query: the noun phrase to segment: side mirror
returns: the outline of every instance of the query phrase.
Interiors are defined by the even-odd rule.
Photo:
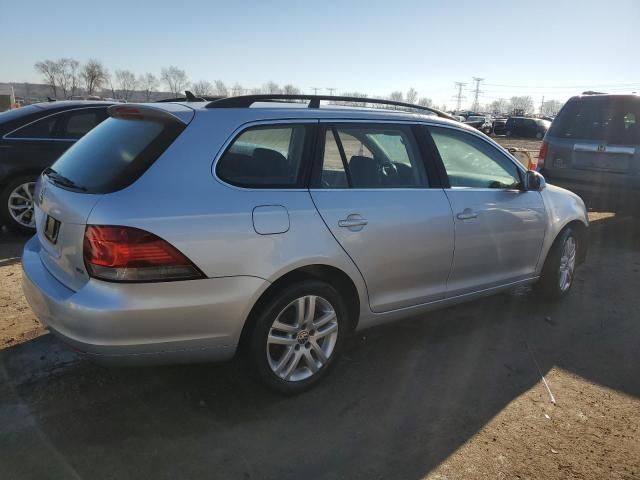
[[[546,186],[546,182],[543,176],[538,172],[534,170],[528,170],[526,173],[526,182],[525,186],[527,191],[539,191],[543,190]]]

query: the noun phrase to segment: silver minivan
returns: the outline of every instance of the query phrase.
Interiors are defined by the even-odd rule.
[[[613,197],[623,193],[640,193],[640,97],[635,95],[589,94],[571,98],[561,110],[544,138],[541,148],[537,168],[551,181],[560,184],[587,196]]]
[[[25,295],[39,319],[64,341],[102,363],[140,364],[229,359],[242,350],[264,383],[289,394],[314,386],[334,365],[348,332],[535,282],[543,293],[556,299],[569,293],[575,268],[586,257],[588,220],[583,202],[573,193],[547,184],[539,173],[525,170],[508,152],[474,129],[448,119],[442,112],[396,102],[374,101],[413,109],[409,111],[319,105],[323,100],[342,100],[332,96],[239,96],[211,102],[195,102],[115,105],[109,109],[110,117],[71,148],[40,177],[36,190],[36,235],[26,244],[23,257]]]

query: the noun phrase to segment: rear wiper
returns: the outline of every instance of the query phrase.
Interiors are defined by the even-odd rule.
[[[75,182],[60,174],[50,167],[49,167],[44,170],[43,174],[47,176],[52,179],[55,183],[65,187],[70,188],[81,191],[86,191],[87,189],[85,187],[77,185]]]

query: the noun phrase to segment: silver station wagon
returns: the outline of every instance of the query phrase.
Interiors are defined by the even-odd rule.
[[[297,393],[315,384],[335,365],[346,335],[353,331],[534,282],[544,294],[557,299],[570,291],[575,267],[586,257],[588,220],[583,201],[573,193],[547,184],[539,173],[525,170],[509,153],[481,133],[429,108],[368,98],[364,107],[334,105],[363,99],[315,96],[256,95],[201,102],[112,105],[109,118],[80,140],[40,176],[35,193],[37,234],[26,244],[23,257],[25,295],[39,319],[68,344],[99,361],[120,364],[145,364],[229,359],[241,350],[262,382],[284,393]],[[397,108],[364,108],[385,103]]]

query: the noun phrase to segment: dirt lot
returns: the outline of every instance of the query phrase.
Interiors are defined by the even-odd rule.
[[[319,388],[295,398],[283,398],[265,391],[247,377],[240,363],[135,369],[107,369],[90,364],[45,333],[30,313],[20,291],[20,265],[15,259],[25,238],[0,235],[0,479],[137,478],[296,479],[300,478],[495,479],[640,479],[640,312],[637,299],[640,286],[640,219],[622,211],[592,213],[592,243],[588,262],[580,269],[571,296],[552,305],[525,291],[502,295],[355,334],[348,343],[344,357],[335,372]]]

